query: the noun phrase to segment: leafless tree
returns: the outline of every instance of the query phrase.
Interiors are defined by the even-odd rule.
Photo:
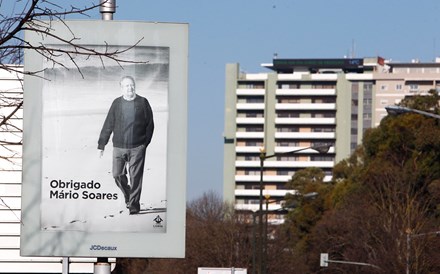
[[[105,59],[116,62],[120,67],[124,63],[147,63],[147,60],[126,60],[123,54],[137,45],[142,40],[141,36],[137,43],[124,48],[109,47],[105,41],[101,41],[104,47],[97,48],[86,46],[80,43],[80,37],[70,29],[68,24],[65,20],[71,17],[83,16],[87,18],[90,12],[95,11],[102,5],[107,4],[107,1],[91,0],[89,4],[84,6],[77,6],[69,4],[60,4],[60,1],[40,0],[0,0],[0,71],[2,76],[6,76],[13,85],[5,85],[0,88],[0,171],[16,171],[21,169],[20,160],[21,159],[23,90],[22,82],[24,74],[37,77],[41,77],[40,71],[27,71],[22,67],[24,51],[34,51],[50,63],[66,68],[74,66],[81,73],[80,67],[76,64],[75,57],[79,56],[83,58],[98,58],[104,64]],[[24,38],[24,32],[32,33],[42,38],[49,38],[60,47],[41,43],[33,44]],[[65,28],[70,36],[62,37],[55,34],[53,26],[55,21],[61,22],[61,26]],[[66,57],[72,64],[67,64],[57,61],[62,56]],[[8,206],[4,200],[0,199],[0,206]],[[75,4],[76,1],[69,1]],[[4,196],[0,192],[0,197]]]
[[[79,55],[88,58],[110,59],[120,65],[124,63],[145,63],[148,61],[135,61],[122,58],[121,54],[135,47],[138,43],[125,48],[111,48],[106,46],[101,49],[85,46],[79,43],[80,37],[69,29],[65,19],[71,16],[77,15],[88,17],[88,13],[106,3],[106,1],[98,1],[92,2],[87,6],[81,7],[70,5],[61,5],[54,1],[42,0],[10,0],[6,1],[0,0],[1,11],[0,16],[0,70],[10,73],[11,78],[16,78],[18,83],[22,82],[23,75],[36,75],[40,71],[25,71],[22,66],[24,50],[36,52],[46,60],[65,68],[66,64],[57,61],[59,56],[66,55],[75,67],[81,72],[74,58]],[[0,90],[0,106],[2,110],[0,114],[0,131],[7,134],[8,138],[0,138],[1,149],[0,158],[13,162],[17,150],[11,150],[11,145],[21,145],[21,138],[14,138],[21,135],[22,128],[14,122],[18,117],[23,104],[21,88],[7,89]],[[34,44],[24,39],[24,32],[34,33],[42,37],[49,37],[57,42],[55,44],[64,45],[59,47],[40,43]],[[52,26],[54,21],[60,21],[70,34],[68,38],[55,35]],[[104,40],[103,45],[107,45]]]
[[[179,274],[196,273],[198,267],[251,268],[252,256],[252,217],[251,213],[242,213],[235,212],[232,204],[225,203],[220,196],[212,192],[207,192],[201,197],[187,204],[186,233],[186,250],[184,259],[122,259],[118,261],[118,266],[114,272],[115,274],[124,273],[134,273],[138,274],[143,273],[174,273]]]
[[[97,50],[94,48],[82,45],[79,42],[80,38],[70,30],[68,24],[64,23],[64,27],[70,31],[70,37],[66,38],[53,34],[52,22],[57,21],[65,22],[66,17],[76,15],[80,15],[88,17],[88,12],[95,10],[107,2],[97,3],[91,3],[89,6],[79,7],[71,5],[67,6],[62,6],[52,1],[44,0],[16,0],[9,10],[4,10],[0,16],[0,68],[9,71],[25,74],[35,75],[37,71],[24,71],[13,66],[8,66],[11,64],[22,64],[23,60],[23,50],[30,50],[35,51],[45,58],[52,61],[56,64],[64,67],[64,64],[56,61],[56,57],[64,54],[69,56],[72,63],[76,65],[73,56],[78,55],[83,55],[88,57],[95,56],[101,58],[107,58],[119,63],[135,63],[135,61],[123,59],[119,57],[121,53],[125,52],[137,45],[135,44],[123,49],[111,50],[107,47],[102,50]],[[55,40],[59,44],[69,46],[61,48],[43,44],[32,44],[24,39],[24,33],[25,31],[34,33],[42,37],[49,37]],[[0,6],[5,6],[4,1],[0,0]]]

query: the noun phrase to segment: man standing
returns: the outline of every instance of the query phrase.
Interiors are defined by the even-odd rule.
[[[146,149],[150,142],[153,134],[154,128],[153,115],[151,107],[147,99],[136,94],[135,89],[135,82],[133,78],[129,76],[123,76],[120,82],[122,96],[115,99],[112,104],[106,118],[98,140],[98,148],[101,157],[104,153],[104,149],[112,133],[113,151],[113,164],[112,173],[117,185],[121,190],[124,196],[126,205],[131,215],[136,214],[140,211],[140,202]]]

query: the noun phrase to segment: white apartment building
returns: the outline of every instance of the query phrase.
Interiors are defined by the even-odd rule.
[[[263,176],[263,195],[269,195],[271,200],[282,199],[289,190],[284,186],[297,170],[309,167],[319,167],[325,172],[327,181],[331,180],[333,165],[349,156],[362,141],[364,130],[378,125],[386,113],[385,106],[397,103],[406,96],[425,93],[429,90],[438,87],[440,79],[440,63],[390,63],[379,57],[350,59],[274,59],[272,64],[262,64],[271,71],[263,73],[241,73],[238,63],[226,65],[224,149],[224,200],[234,201],[237,209],[257,210],[259,205],[260,165],[259,153],[262,146],[271,155],[324,144],[332,144],[330,151],[324,154],[308,149],[294,154],[282,155],[265,160]],[[280,208],[280,203],[271,203],[268,210]]]

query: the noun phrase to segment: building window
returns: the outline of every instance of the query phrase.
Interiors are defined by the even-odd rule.
[[[327,127],[315,127],[310,131],[315,132],[335,132],[335,128]]]
[[[359,83],[355,82],[353,83],[352,84],[352,92],[356,93],[359,92]]]
[[[386,91],[388,89],[388,85],[381,85],[380,89],[383,91]]]
[[[335,116],[335,114],[333,113],[323,112],[325,113],[312,113],[311,117],[314,118],[334,118]]]
[[[417,91],[419,87],[418,88],[418,84],[410,84],[409,88],[410,86],[410,91]]]
[[[278,82],[278,84],[277,84],[279,89],[298,89],[300,88],[300,84],[295,82]]]
[[[263,89],[264,87],[264,83],[262,82],[239,82],[238,84],[238,88],[241,89]]]
[[[298,161],[299,157],[297,156],[277,156],[277,160],[280,161]]]
[[[260,173],[260,171],[258,170],[245,170],[245,175],[259,175]]]
[[[300,114],[296,112],[278,112],[277,115],[279,118],[299,118],[300,116]]]
[[[299,146],[299,142],[291,141],[286,141],[282,140],[284,141],[278,141],[276,142],[276,146],[284,147],[288,147],[290,146],[294,147]]]
[[[263,142],[261,141],[245,141],[245,146],[254,147],[261,147],[263,144]]]
[[[278,98],[278,102],[281,103],[300,103],[300,99],[296,98]]]
[[[281,126],[276,128],[277,132],[299,132],[299,127],[283,126]]]
[[[330,82],[326,83],[328,82],[324,82],[320,83],[313,83],[312,85],[312,89],[333,89],[335,88],[335,84]]]
[[[245,130],[247,132],[263,132],[263,127],[254,126],[252,127],[246,127]]]
[[[311,161],[332,161],[334,160],[333,156],[330,156],[320,155],[318,156],[311,156]]]
[[[244,155],[244,160],[249,161],[254,161],[259,160],[259,156],[246,155],[245,157]]]
[[[253,97],[249,98],[246,98],[246,103],[264,103],[264,98],[260,97]]]
[[[396,84],[396,90],[402,90],[403,89],[403,85],[401,84]]]
[[[372,118],[372,114],[370,113],[363,113],[363,118],[366,119],[371,119]]]

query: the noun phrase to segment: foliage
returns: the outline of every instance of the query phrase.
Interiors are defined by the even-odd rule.
[[[334,169],[335,186],[328,194],[328,204],[320,219],[309,230],[305,253],[297,263],[309,273],[320,272],[318,261],[320,252],[329,253],[331,259],[366,263],[379,267],[355,266],[343,264],[332,264],[324,271],[328,273],[403,273],[408,263],[411,273],[438,273],[440,269],[440,256],[433,251],[440,246],[438,239],[431,239],[425,236],[415,238],[411,241],[410,252],[411,261],[407,261],[407,233],[419,235],[438,230],[439,226],[440,152],[440,128],[437,120],[417,114],[403,114],[405,115],[385,117],[379,127],[369,130],[365,133],[362,146],[349,158],[338,163]],[[420,110],[437,110],[438,95],[434,93],[430,96],[403,100],[402,105],[424,107]]]
[[[413,109],[425,111],[429,111],[438,114],[440,110],[439,107],[439,103],[440,97],[437,91],[433,89],[428,92],[429,96],[415,96],[404,98],[398,105],[406,107]]]

